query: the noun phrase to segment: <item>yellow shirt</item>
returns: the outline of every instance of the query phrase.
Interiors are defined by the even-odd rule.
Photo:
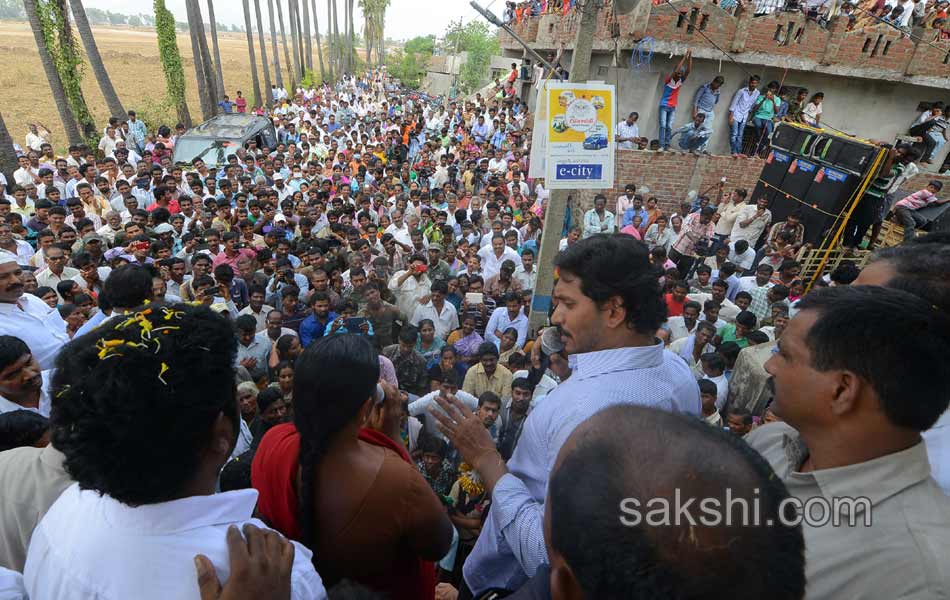
[[[503,399],[509,398],[511,395],[512,373],[505,367],[499,364],[491,377],[486,375],[484,366],[480,363],[468,370],[465,377],[462,389],[476,397],[487,391],[491,391]]]

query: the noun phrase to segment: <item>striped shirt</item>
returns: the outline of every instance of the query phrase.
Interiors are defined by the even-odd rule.
[[[651,346],[610,349],[571,356],[572,376],[552,391],[526,418],[518,444],[508,464],[509,472],[498,481],[492,495],[492,508],[475,547],[464,566],[464,579],[476,596],[492,587],[517,589],[543,565],[548,564],[543,534],[543,513],[549,475],[560,448],[577,426],[604,408],[620,404],[632,404],[700,416],[701,408],[697,383],[685,362],[659,344]]]
[[[681,78],[675,81],[670,76],[666,78],[662,96],[659,103],[660,107],[676,108],[678,101],[678,95],[685,78]]]

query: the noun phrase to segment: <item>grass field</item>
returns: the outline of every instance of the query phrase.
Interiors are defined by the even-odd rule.
[[[65,136],[36,48],[33,34],[27,23],[1,21],[0,28],[0,77],[0,111],[15,141],[23,145],[28,122],[38,121],[52,130],[54,146],[61,151],[65,145]],[[99,49],[124,108],[143,110],[161,103],[165,95],[164,77],[159,59],[157,41],[153,30],[136,30],[120,28],[94,28]],[[226,91],[232,99],[239,88],[248,99],[253,95],[246,38],[244,33],[218,33]],[[190,39],[187,34],[179,34],[178,43],[185,69],[187,98],[192,117],[198,123],[201,119]],[[91,69],[87,66],[84,72],[83,85],[84,95],[100,129],[110,116]],[[259,53],[257,59],[262,89],[264,85]],[[280,58],[287,82],[282,47]],[[269,38],[267,44],[268,57],[271,61]],[[259,52],[255,35],[255,53]],[[315,47],[313,62],[317,66]]]

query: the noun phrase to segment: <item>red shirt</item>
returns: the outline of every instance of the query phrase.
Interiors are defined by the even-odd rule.
[[[171,199],[166,207],[171,214],[176,214],[180,212],[180,207],[177,199]],[[147,207],[147,211],[150,212],[161,206],[157,202],[153,202],[152,204]]]
[[[668,317],[680,316],[683,314],[683,310],[686,299],[685,297],[682,301],[678,301],[673,297],[672,293],[669,293],[664,296],[668,311]]]
[[[236,106],[237,113],[246,113],[247,101],[244,97],[237,97],[234,102]]]

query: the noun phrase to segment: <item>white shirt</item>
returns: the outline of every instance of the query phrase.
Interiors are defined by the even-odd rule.
[[[437,311],[431,299],[428,303],[417,305],[413,312],[410,322],[413,326],[418,326],[420,321],[424,319],[428,319],[432,320],[434,324],[436,337],[440,338],[444,340],[451,332],[459,327],[459,322],[457,312],[454,306],[445,300],[441,312]]]
[[[730,236],[730,241],[735,242],[741,239],[747,240],[750,246],[754,246],[759,237],[772,220],[772,213],[767,209],[764,211],[762,216],[756,219],[745,227],[742,227],[741,223],[753,217],[758,209],[757,205],[753,204],[744,207],[738,214]]]
[[[0,335],[10,335],[18,337],[25,342],[43,370],[53,369],[55,359],[62,346],[70,341],[66,328],[66,323],[61,317],[58,310],[51,308],[40,299],[30,294],[25,294],[15,303],[0,303]]]
[[[23,578],[21,574],[15,571],[0,567],[0,600],[29,600],[23,582]]]
[[[386,229],[384,233],[392,234],[396,241],[408,246],[412,244],[408,226],[404,221],[402,228],[397,227],[395,223],[391,223]]]
[[[31,245],[27,241],[14,239],[16,246],[17,263],[21,266],[29,266],[30,262],[30,258],[32,258],[35,252]],[[1,248],[0,252],[5,252]]]
[[[98,147],[103,153],[104,157],[105,156],[113,155],[118,139],[114,138],[109,138],[108,136],[104,135],[100,140]]]
[[[616,136],[624,138],[640,138],[639,128],[637,122],[631,125],[627,125],[626,118],[618,123],[616,130]],[[621,149],[634,149],[635,147],[634,142],[630,141],[617,142],[617,147]]]
[[[926,445],[929,460],[931,467],[931,475],[941,489],[946,495],[950,495],[950,410],[947,410],[932,427],[921,434]]]
[[[45,417],[49,418],[50,414],[51,404],[49,394],[52,372],[52,370],[46,370],[41,372],[42,382],[39,401],[36,408],[22,406],[7,399],[0,395],[0,414],[20,410],[25,410],[37,413]],[[1,595],[0,600],[4,600]]]
[[[417,280],[415,276],[411,275],[400,285],[399,280],[406,270],[395,273],[388,283],[388,287],[393,293],[396,298],[397,306],[403,316],[413,315],[419,299],[430,294],[431,282],[426,274]]]
[[[544,373],[535,387],[532,397],[531,408],[535,407],[539,401],[557,387],[558,381]],[[513,373],[513,381],[520,378],[528,378],[529,374],[529,370],[521,370]]]
[[[726,297],[720,304],[719,322],[724,321],[731,324],[740,311],[738,307]],[[687,295],[687,299],[698,302],[702,306],[707,301],[713,299],[711,294],[707,293],[692,293]],[[705,320],[705,316],[701,315],[699,320]]]
[[[672,342],[688,336],[695,331],[696,325],[695,322],[692,330],[688,329],[682,316],[675,316],[669,318],[666,323],[670,333],[669,341]]]
[[[21,187],[35,182],[34,176],[38,177],[38,170],[31,167],[27,168],[23,168],[21,167],[14,171],[13,175],[14,177],[14,182]]]
[[[488,167],[489,171],[498,175],[503,175],[506,173],[508,164],[504,158],[496,159],[493,158],[489,160]]]
[[[501,257],[496,257],[493,249],[490,245],[482,248],[478,251],[478,255],[481,257],[482,275],[485,280],[497,275],[500,271],[501,264],[506,260],[512,260],[516,268],[522,264],[521,259],[517,252],[506,245]]]
[[[252,515],[259,494],[253,489],[190,497],[151,505],[131,507],[91,490],[80,490],[78,483],[70,486],[50,508],[33,532],[24,570],[25,585],[32,600],[135,599],[139,600],[200,599],[193,559],[198,552],[209,557],[222,584],[228,579],[230,566],[226,535],[228,526],[250,523],[262,529],[267,527]],[[303,600],[327,598],[322,582],[311,563],[312,552],[294,541],[295,550],[291,582],[291,598]]]
[[[484,338],[486,341],[494,343],[500,350],[501,337],[495,334],[497,330],[503,333],[510,328],[514,328],[517,332],[517,337],[515,347],[521,349],[527,340],[528,328],[529,325],[527,316],[524,313],[523,308],[519,308],[519,312],[514,319],[511,319],[506,306],[501,306],[494,310],[486,326]]]
[[[111,267],[98,267],[97,270],[100,286],[104,284],[104,283],[111,273]],[[72,277],[72,280],[77,282],[81,288],[85,290],[88,289],[88,282],[83,278],[81,273]]]
[[[253,316],[257,323],[256,331],[259,333],[266,329],[266,317],[268,313],[275,309],[274,308],[265,304],[261,308],[260,312],[254,312],[250,304],[240,311],[239,311],[238,316],[249,315]]]
[[[720,411],[724,407],[728,398],[728,381],[724,374],[717,377],[704,377],[716,384],[717,390],[716,408]]]
[[[532,264],[532,269],[530,272],[526,271],[523,265],[518,265],[514,271],[513,276],[522,286],[526,290],[533,290],[536,284],[537,278],[537,270]]]
[[[425,428],[429,433],[434,432],[444,440],[448,439],[440,433],[437,421],[432,415],[432,411],[435,410],[442,412],[436,401],[441,392],[437,390],[429,393],[408,404],[408,411],[410,416],[415,417],[424,417]],[[460,389],[456,392],[455,396],[472,411],[475,412],[478,406],[478,399],[464,390]]]
[[[39,286],[51,287],[55,291],[59,282],[71,280],[75,277],[80,276],[80,271],[72,267],[64,267],[62,273],[58,275],[51,271],[48,265],[45,269],[36,273],[35,277]],[[60,302],[64,302],[64,298],[56,291]]]
[[[32,150],[39,152],[42,150],[42,145],[48,141],[37,134],[31,133],[33,132],[28,132],[25,139],[27,146]]]
[[[751,269],[755,259],[756,253],[752,247],[753,241],[749,241],[749,246],[744,253],[738,254],[735,250],[735,243],[733,240],[729,245],[729,250],[728,261],[734,263],[735,265],[743,270]]]
[[[759,286],[754,275],[753,276],[740,277],[738,289],[739,292],[743,291],[748,292],[759,287],[771,288],[774,284],[770,282],[766,283],[765,286]],[[721,316],[722,311],[721,309],[720,314]]]

